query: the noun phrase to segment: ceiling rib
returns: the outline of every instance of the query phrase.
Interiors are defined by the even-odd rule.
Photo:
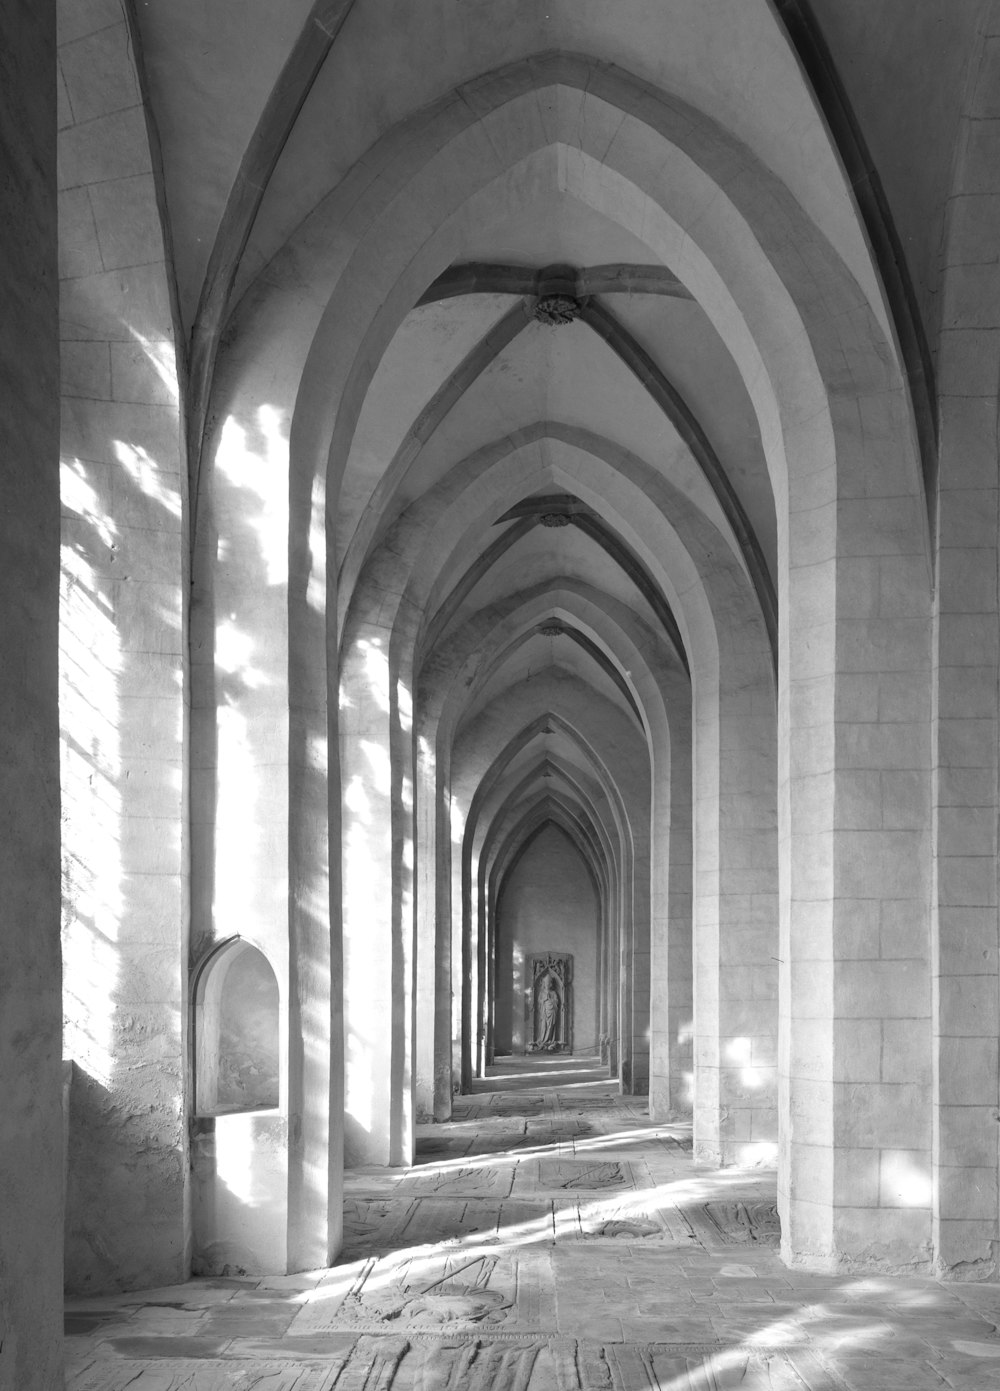
[[[686,673],[690,678],[690,665],[681,633],[671,607],[654,582],[640,559],[632,550],[607,524],[603,519],[592,513],[580,512],[571,517],[572,524],[596,541],[629,577],[643,595],[666,632]]]
[[[917,432],[930,532],[934,535],[937,503],[938,447],[937,397],[932,356],[907,262],[884,187],[826,40],[809,0],[769,0],[817,103],[842,162],[870,244],[874,260],[884,288],[905,369]]]
[[[583,298],[592,294],[643,293],[692,300],[693,296],[676,276],[664,266],[612,263],[586,268],[555,266],[538,270],[527,266],[471,262],[457,264],[449,268],[433,282],[418,302],[422,305],[453,297],[478,293],[504,293],[537,297],[553,292],[552,281],[559,279],[559,291]]]
[[[777,672],[777,597],[764,554],[745,510],[709,438],[683,397],[668,377],[603,303],[592,296],[579,299],[579,318],[606,343],[645,388],[681,437],[713,492],[733,532],[758,599],[769,642],[773,669]],[[565,265],[551,265],[532,273],[526,268],[484,263],[467,263],[453,267],[457,284],[474,284],[474,290],[455,288],[451,294],[516,292],[503,288],[514,283],[510,276],[529,277],[534,291],[573,290],[588,273]],[[422,446],[462,393],[453,389],[450,378],[424,410],[406,441],[418,436]],[[533,303],[528,299],[512,310],[492,332],[503,347],[518,335],[509,331],[518,312],[523,316],[522,328],[532,321]],[[480,351],[486,340],[457,369],[466,385],[472,383],[474,361],[482,372],[497,353]],[[403,445],[387,471],[372,500],[390,490],[399,474]],[[433,284],[438,285],[452,272],[447,271]],[[685,662],[684,649],[681,644],[677,650]]]
[[[356,0],[316,0],[270,94],[245,151],[223,213],[209,259],[191,335],[188,388],[188,456],[191,479],[191,531],[194,536],[197,517],[200,462],[216,356],[238,268],[269,181],[311,88]]]
[[[580,855],[602,913],[606,912],[604,881],[611,878],[603,858],[603,847],[597,842],[596,853],[601,854],[602,879],[598,880],[590,857],[595,854],[595,849],[584,837],[584,829],[590,830],[584,817],[590,820],[582,806],[579,814],[584,826],[575,825],[559,802],[549,794],[543,794],[528,809],[517,823],[506,835],[497,854],[493,874],[497,882],[496,894],[498,903],[504,886],[533,842],[547,826],[555,826],[567,836]]]
[[[610,679],[626,701],[644,734],[645,725],[640,711],[631,689],[617,666],[595,642],[573,625],[550,619],[539,624],[536,630],[540,635],[553,637],[564,636],[578,645]]]
[[[690,668],[682,636],[672,610],[640,559],[613,529],[588,506],[572,495],[558,495],[555,502],[552,497],[527,498],[495,523],[514,522],[466,570],[443,601],[427,630],[423,651],[430,651],[466,597],[493,564],[534,526],[545,523],[545,518],[551,515],[563,516],[598,544],[637,588],[662,626],[686,672],[690,677]]]
[[[348,558],[357,554],[358,544],[364,545],[383,535],[392,523],[387,520],[387,506],[398,483],[442,422],[473,383],[532,320],[528,301],[519,301],[498,320],[472,349],[419,413],[379,479],[365,508],[365,515],[373,520],[366,537],[360,524],[341,565],[341,583],[350,578]],[[358,563],[358,574],[363,566],[365,555]]]
[[[521,518],[533,524],[558,525],[549,519],[565,518],[567,524],[573,524],[598,544],[615,562],[639,590],[666,632],[689,677],[690,668],[683,639],[673,611],[639,557],[596,511],[573,494],[536,495],[524,499],[499,518],[497,524]],[[501,539],[510,538],[512,527]]]
[[[764,554],[748,516],[719,458],[701,425],[680,393],[661,369],[604,305],[591,298],[582,306],[580,319],[593,329],[633,373],[660,407],[687,446],[713,491],[735,536],[759,602],[768,636],[774,670],[777,671],[778,639],[777,597]]]
[[[445,597],[427,628],[421,647],[423,653],[430,653],[460,607],[466,596],[509,548],[533,529],[534,521],[528,518],[522,518],[487,546],[465,572]]]

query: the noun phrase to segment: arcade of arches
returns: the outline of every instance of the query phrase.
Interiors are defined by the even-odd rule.
[[[89,1296],[241,1272],[279,1274],[330,1266],[341,1250],[345,1171],[411,1164],[418,1124],[443,1122],[497,1058],[572,1048],[656,1124],[691,1125],[695,1162],[776,1173],[781,1258],[789,1269],[998,1278],[998,379],[1000,375],[1000,6],[992,0],[420,0],[13,1],[0,9],[0,157],[4,162],[0,334],[5,620],[0,1057],[0,1383],[26,1391],[58,1385],[59,1289]]]

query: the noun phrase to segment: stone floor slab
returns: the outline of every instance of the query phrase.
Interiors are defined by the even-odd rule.
[[[1000,1391],[1000,1288],[994,1285],[947,1285],[929,1278],[818,1276],[784,1267],[778,1256],[773,1172],[707,1169],[690,1158],[690,1127],[650,1125],[639,1098],[619,1098],[589,1060],[505,1060],[471,1097],[457,1098],[453,1123],[420,1126],[417,1162],[411,1170],[354,1170],[345,1179],[345,1246],[337,1266],[327,1270],[243,1280],[196,1280],[175,1288],[71,1301],[67,1311],[67,1391],[395,1391],[802,1391]]]

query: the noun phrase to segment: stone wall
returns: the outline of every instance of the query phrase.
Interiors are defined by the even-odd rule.
[[[53,1391],[62,1386],[61,1311],[62,1139],[59,1045],[58,826],[59,804],[56,633],[58,594],[58,421],[54,407],[58,386],[54,83],[55,25],[52,5],[23,0],[0,9],[0,185],[4,192],[0,229],[0,461],[4,500],[0,515],[0,583],[3,589],[3,659],[0,666],[0,1194],[0,1385],[23,1391]]]
[[[62,744],[66,1056],[73,1061],[68,1164],[67,1281],[71,1290],[89,1291],[167,1283],[187,1276],[186,988],[187,900],[185,809],[186,706],[186,483],[170,272],[162,228],[151,138],[132,38],[119,3],[65,4],[59,12],[59,187],[62,368],[62,573],[60,656]]]

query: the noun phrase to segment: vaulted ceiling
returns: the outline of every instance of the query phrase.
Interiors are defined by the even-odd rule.
[[[195,470],[223,361],[271,324],[276,377],[290,375],[291,433],[329,445],[329,519],[338,584],[337,641],[374,622],[383,624],[434,731],[482,777],[502,769],[504,788],[549,806],[554,767],[581,761],[606,797],[633,762],[631,742],[677,711],[700,645],[745,640],[764,670],[777,663],[781,480],[768,453],[769,422],[755,387],[754,356],[731,297],[767,295],[752,266],[764,239],[829,258],[897,351],[920,428],[933,435],[928,388],[937,323],[935,260],[949,171],[940,161],[955,125],[977,2],[953,0],[945,24],[936,0],[886,0],[874,15],[866,0],[669,0],[426,0],[177,1],[137,5],[142,54],[159,141],[182,329],[190,354],[189,445]],[[559,774],[569,803],[587,801]],[[933,155],[918,137],[934,127]]]

